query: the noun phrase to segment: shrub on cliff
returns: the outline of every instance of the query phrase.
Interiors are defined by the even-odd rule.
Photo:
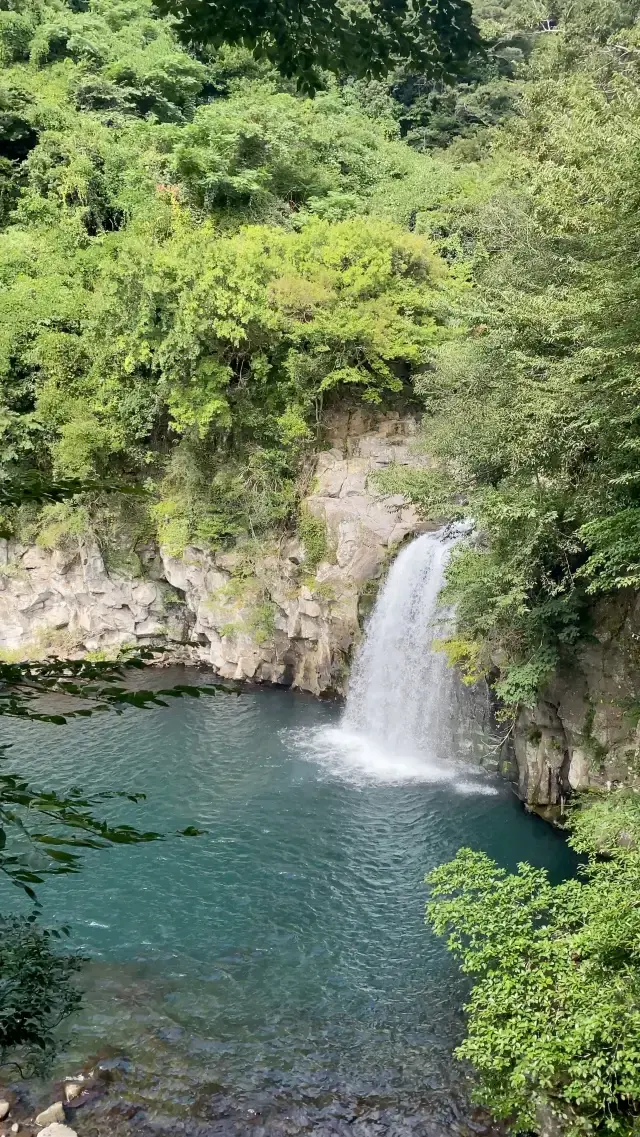
[[[456,658],[469,661],[471,673],[501,666],[500,696],[510,709],[533,704],[560,662],[570,661],[577,641],[588,631],[594,596],[639,587],[640,517],[638,385],[638,125],[640,110],[640,8],[636,0],[618,3],[535,5],[542,28],[527,67],[521,68],[518,113],[471,144],[459,141],[435,160],[435,169],[448,171],[437,199],[430,197],[423,219],[452,261],[468,266],[475,286],[465,296],[460,315],[467,332],[445,344],[434,367],[418,380],[427,408],[424,447],[439,458],[444,476],[438,487],[415,484],[414,498],[436,515],[463,508],[476,519],[481,539],[451,560],[449,599],[457,604]]]
[[[296,517],[302,453],[316,444],[324,404],[345,396],[389,400],[429,363],[446,315],[441,301],[453,277],[427,238],[374,216],[387,187],[405,188],[402,210],[415,208],[410,173],[422,160],[397,140],[397,122],[385,109],[371,121],[350,90],[333,83],[313,99],[303,98],[267,64],[240,47],[188,51],[177,40],[175,25],[146,0],[125,4],[93,0],[87,5],[23,2],[4,28],[12,44],[0,57],[0,435],[0,482],[35,466],[44,477],[147,484],[152,504],[142,528],[177,550],[191,540],[209,546],[279,528]],[[104,530],[104,499],[84,496],[82,525],[98,539]],[[33,541],[39,520],[31,513],[13,519],[13,533]]]
[[[346,395],[375,403],[401,393],[408,376],[427,365],[444,333],[442,309],[448,289],[458,287],[427,238],[405,232],[391,222],[368,218],[332,222],[311,216],[296,230],[254,225],[224,236],[211,222],[195,224],[189,209],[168,203],[161,218],[132,224],[93,271],[86,287],[82,262],[60,264],[44,245],[33,248],[28,291],[19,261],[7,274],[7,287],[0,305],[0,339],[6,343],[0,374],[6,397],[6,469],[37,454],[39,462],[64,477],[95,478],[126,474],[132,481],[146,479],[155,498],[154,517],[162,541],[178,550],[190,540],[214,545],[245,532],[256,535],[280,526],[296,512],[296,481],[304,451],[313,445],[323,405]],[[27,413],[14,412],[17,369]]]

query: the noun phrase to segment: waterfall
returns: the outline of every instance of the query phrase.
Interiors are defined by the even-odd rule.
[[[339,726],[301,732],[297,739],[300,752],[332,775],[360,784],[414,782],[448,782],[458,793],[497,793],[475,761],[477,750],[468,700],[461,698],[461,686],[436,642],[447,635],[451,613],[438,602],[447,564],[455,541],[469,527],[461,524],[456,533],[450,528],[418,537],[398,555],[381,590],[352,668],[347,704]]]
[[[369,738],[380,748],[400,758],[421,756],[433,762],[452,757],[454,702],[452,689],[453,677],[445,656],[433,642],[445,635],[448,615],[439,604],[439,596],[454,539],[444,537],[442,533],[428,533],[417,538],[398,555],[379,595],[362,644],[353,666],[348,699],[343,721],[344,728]]]

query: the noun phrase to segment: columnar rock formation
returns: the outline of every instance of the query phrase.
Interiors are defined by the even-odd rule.
[[[592,633],[579,648],[577,661],[565,670],[560,669],[534,709],[522,712],[516,725],[515,748],[520,796],[540,813],[555,819],[562,811],[564,801],[572,790],[605,788],[614,784],[640,785],[640,597],[630,590],[616,599],[601,602],[594,610]]]

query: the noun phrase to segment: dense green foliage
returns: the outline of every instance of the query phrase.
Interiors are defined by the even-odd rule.
[[[506,873],[484,854],[462,849],[454,860],[429,874],[432,895],[427,918],[439,936],[444,935],[473,985],[467,1008],[469,1031],[457,1054],[471,1062],[478,1075],[478,1098],[518,1132],[549,1123],[549,1112],[569,1135],[636,1132],[635,1120],[640,1098],[640,908],[640,807],[638,795],[622,793],[588,802],[572,816],[570,844],[587,858],[577,878],[553,886],[545,872],[522,863],[515,874]]]
[[[373,401],[399,394],[432,358],[445,320],[445,298],[460,286],[427,238],[401,226],[419,192],[416,157],[394,137],[397,127],[386,103],[375,121],[364,116],[356,89],[330,87],[313,100],[297,96],[245,50],[224,48],[198,59],[179,46],[169,21],[158,18],[144,0],[124,6],[94,0],[86,11],[48,4],[0,13],[4,19],[3,172],[4,229],[0,234],[0,476],[11,479],[33,466],[54,479],[115,480],[146,486],[152,506],[124,507],[132,544],[157,532],[176,549],[190,540],[213,544],[279,527],[297,515],[297,481],[304,454],[315,442],[324,406],[347,394]],[[42,518],[24,508],[14,522],[29,537],[111,531],[119,504],[97,492],[69,505],[51,505]],[[389,210],[388,185],[396,187],[399,202]]]
[[[482,50],[472,51],[458,71],[455,83],[447,83],[423,70],[413,71],[406,60],[381,80],[368,84],[356,83],[352,85],[362,106],[369,114],[378,115],[383,111],[397,121],[401,137],[411,146],[423,152],[446,147],[456,138],[482,139],[482,128],[496,125],[517,112],[528,61],[541,28],[546,23],[544,6],[507,0],[497,3],[475,0],[474,13],[482,39]],[[470,146],[469,155],[481,153],[477,146]]]
[[[417,0],[372,0],[368,3],[341,4],[333,0],[307,0],[302,6],[299,0],[241,0],[217,0],[206,4],[199,0],[161,0],[160,9],[178,17],[178,31],[185,40],[217,45],[241,43],[252,47],[257,58],[268,57],[286,76],[297,76],[300,88],[314,91],[322,82],[321,69],[362,77],[376,77],[385,74],[399,57],[433,76],[450,75],[462,66],[478,41],[469,0]]]
[[[58,934],[40,928],[27,918],[3,916],[0,920],[0,1067],[16,1065],[23,1075],[44,1070],[56,1049],[56,1027],[79,1005],[80,993],[73,983],[73,977],[83,963],[81,957],[72,953],[61,954],[54,949]]]
[[[451,646],[452,657],[466,663],[471,674],[500,667],[499,693],[509,707],[532,702],[559,661],[588,629],[593,597],[637,586],[640,580],[640,504],[638,475],[637,288],[637,136],[640,106],[639,5],[632,0],[616,3],[584,3],[548,9],[550,31],[539,31],[517,73],[518,113],[472,138],[460,138],[431,163],[430,190],[418,223],[438,238],[445,257],[467,270],[474,285],[463,297],[456,314],[463,334],[449,338],[441,350],[437,368],[417,381],[427,408],[425,445],[442,459],[438,474],[418,480],[412,493],[432,515],[466,512],[476,517],[481,536],[453,562],[449,592],[458,604],[458,636]]]

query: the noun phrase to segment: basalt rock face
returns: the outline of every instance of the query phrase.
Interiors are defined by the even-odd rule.
[[[175,591],[161,578],[152,579],[145,576],[134,578],[108,571],[101,550],[95,545],[50,551],[33,546],[22,546],[2,539],[0,543],[0,644],[3,649],[38,656],[50,650],[97,650],[165,635],[172,639],[181,640],[187,630],[188,614]],[[145,559],[149,565],[156,559],[149,550],[145,550]]]
[[[558,672],[533,710],[521,712],[514,734],[514,746],[520,796],[531,808],[554,821],[561,815],[566,798],[572,791],[624,785],[640,787],[640,599],[635,592],[598,604],[593,612],[592,633],[579,649],[575,664]]]
[[[304,507],[323,535],[321,554],[312,564],[303,542],[294,536],[247,558],[244,547],[216,553],[190,546],[178,556],[163,548],[138,549],[142,573],[135,577],[111,567],[97,546],[87,545],[53,551],[0,541],[0,649],[33,656],[103,651],[108,654],[116,645],[154,644],[168,647],[172,657],[208,662],[222,677],[292,685],[316,694],[343,691],[352,647],[359,636],[359,605],[401,541],[424,529],[416,510],[401,497],[378,492],[372,475],[391,464],[428,463],[415,452],[416,419],[393,412],[376,415],[359,410],[336,415],[329,423],[327,448],[318,454],[316,469]]]

